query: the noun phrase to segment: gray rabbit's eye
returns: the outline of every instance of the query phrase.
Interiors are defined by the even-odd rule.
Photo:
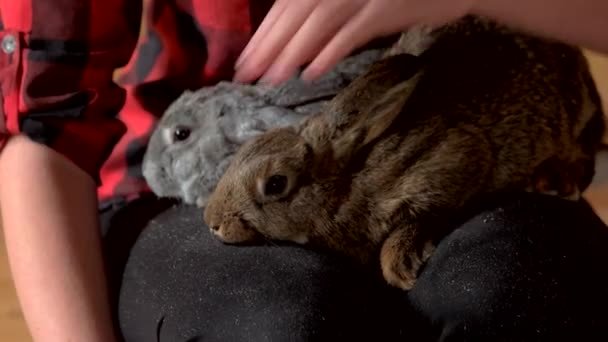
[[[173,133],[173,134],[175,141],[183,141],[189,138],[191,131],[189,128],[181,126],[177,126],[179,127],[176,127]]]
[[[267,180],[266,185],[264,191],[267,196],[280,194],[284,192],[287,185],[288,181],[287,177],[283,175],[273,175]]]

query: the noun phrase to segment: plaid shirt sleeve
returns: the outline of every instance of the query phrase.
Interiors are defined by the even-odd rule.
[[[114,70],[127,64],[137,43],[141,18],[141,1],[133,0],[0,0],[0,111],[0,148],[11,135],[24,134],[64,155],[89,174],[99,183],[99,170],[115,145],[125,132],[125,125],[118,119],[117,114],[125,102],[125,91],[112,81]]]

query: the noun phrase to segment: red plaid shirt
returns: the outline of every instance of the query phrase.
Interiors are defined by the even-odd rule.
[[[2,112],[0,123],[0,148],[10,135],[22,133],[66,156],[98,181],[98,195],[101,200],[116,196],[131,196],[148,190],[140,170],[142,157],[151,131],[158,118],[169,104],[186,89],[194,89],[232,77],[233,63],[271,6],[273,1],[221,0],[144,0],[38,0],[0,0],[0,108]]]

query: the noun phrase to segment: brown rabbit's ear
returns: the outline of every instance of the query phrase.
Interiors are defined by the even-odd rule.
[[[296,130],[312,148],[321,161],[342,164],[347,163],[352,155],[384,133],[399,115],[422,76],[424,71],[424,64],[419,57],[407,54],[397,54],[380,60],[372,65],[367,72],[354,80],[324,107],[323,111],[304,119]]]
[[[406,103],[407,102],[423,74],[423,71],[420,71],[412,77],[392,87],[359,111],[351,114],[355,116],[346,128],[343,129],[341,133],[336,135],[332,142],[334,157],[337,161],[347,162],[353,154],[355,154],[361,149],[379,137],[388,129],[403,110]]]

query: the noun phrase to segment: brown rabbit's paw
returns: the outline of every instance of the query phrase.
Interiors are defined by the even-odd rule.
[[[412,289],[416,281],[416,271],[407,267],[403,263],[402,258],[397,257],[396,252],[393,256],[387,253],[383,253],[381,260],[382,273],[384,278],[390,286],[394,286],[406,291]],[[413,258],[412,262],[419,262],[419,259]]]
[[[381,254],[381,267],[383,276],[387,282],[389,284],[407,291],[413,288],[417,279],[418,273],[421,267],[430,257],[434,251],[434,247],[431,243],[427,243],[420,253],[414,248],[407,248],[408,244],[393,234],[385,242],[382,247]]]

